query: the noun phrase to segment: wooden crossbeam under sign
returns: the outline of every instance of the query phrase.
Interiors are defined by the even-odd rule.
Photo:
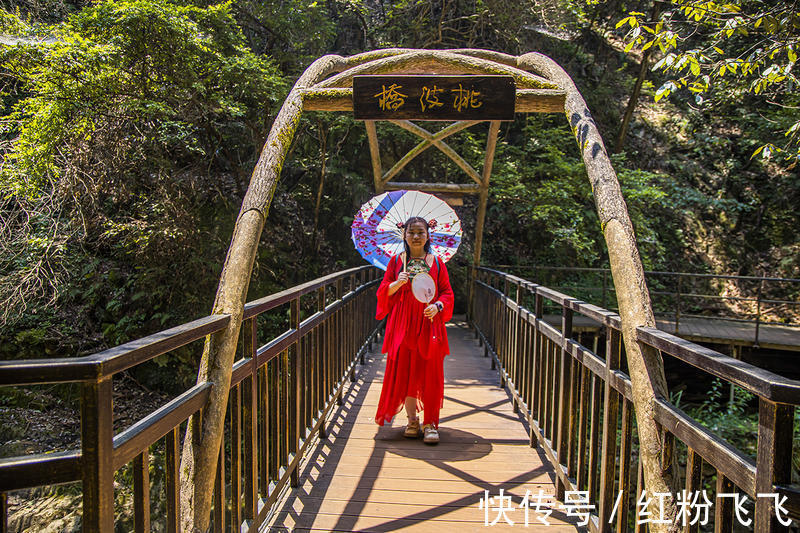
[[[366,75],[353,77],[353,108],[354,118],[364,120],[399,120],[404,119],[427,120],[513,120],[515,111],[515,85],[513,77],[501,75],[430,76],[424,75]]]
[[[463,196],[471,194],[476,195],[480,193],[480,186],[476,184],[429,183],[411,182],[389,182],[384,185],[384,190],[417,190],[433,194],[452,206],[459,206],[463,205]]]
[[[384,185],[386,190],[418,190],[433,193],[440,193],[453,195],[476,194],[480,194],[480,185],[476,184],[435,183],[411,182],[389,182]]]

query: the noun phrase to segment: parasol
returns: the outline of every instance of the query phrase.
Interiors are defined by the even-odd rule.
[[[356,248],[365,260],[385,271],[392,256],[403,252],[403,225],[411,216],[418,216],[428,221],[431,252],[445,262],[452,258],[460,244],[462,232],[460,220],[451,207],[442,200],[433,195],[418,191],[399,190],[385,193],[374,197],[364,204],[356,215],[352,225],[352,239]]]

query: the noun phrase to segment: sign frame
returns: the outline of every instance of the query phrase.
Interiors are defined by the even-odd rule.
[[[353,77],[353,108],[354,118],[360,120],[400,120],[409,119],[434,121],[473,120],[514,121],[516,93],[516,86],[512,76],[504,75],[358,75]]]

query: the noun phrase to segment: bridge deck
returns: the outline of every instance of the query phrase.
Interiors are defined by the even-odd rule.
[[[402,437],[405,415],[400,412],[391,427],[378,428],[373,421],[381,386],[384,356],[373,353],[356,381],[345,394],[343,404],[330,418],[328,439],[315,446],[301,465],[300,487],[289,491],[280,502],[266,531],[458,531],[462,533],[487,530],[484,511],[478,507],[485,490],[495,499],[489,507],[488,520],[500,519],[492,529],[515,530],[524,526],[524,510],[518,506],[527,490],[536,496],[541,488],[552,511],[546,527],[537,519],[545,515],[529,510],[529,529],[553,532],[576,531],[575,522],[554,499],[554,476],[542,453],[530,447],[527,433],[521,418],[513,412],[507,393],[499,387],[499,378],[464,323],[448,325],[451,354],[445,361],[445,400],[441,415],[440,445],[432,446]],[[512,496],[511,503],[514,509],[505,515],[516,524],[512,528],[498,512],[500,488]]]
[[[755,323],[720,319],[707,319],[693,317],[680,319],[677,335],[695,342],[701,342],[731,344],[745,346],[753,346],[755,342]],[[763,348],[791,351],[800,351],[800,328],[775,324],[759,324],[758,344]],[[664,331],[675,334],[675,319],[658,319],[657,321],[658,328]]]

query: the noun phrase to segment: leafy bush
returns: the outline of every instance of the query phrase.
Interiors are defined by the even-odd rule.
[[[122,0],[95,3],[49,29],[55,40],[0,48],[0,68],[4,74],[3,167],[0,173],[0,214],[3,218],[0,261],[0,303],[8,326],[23,329],[48,319],[46,340],[53,344],[79,330],[89,347],[116,344],[196,315],[198,303],[208,305],[233,222],[229,214],[237,205],[267,130],[269,113],[285,92],[285,81],[268,57],[254,55],[247,47],[227,3],[203,8],[160,0]],[[40,316],[23,317],[26,308]]]

